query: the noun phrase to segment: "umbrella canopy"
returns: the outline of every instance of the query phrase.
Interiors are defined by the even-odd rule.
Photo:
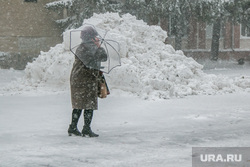
[[[113,69],[116,67],[121,65],[120,54],[120,46],[118,42],[114,40],[111,39],[110,36],[107,31],[99,30],[97,31],[95,27],[93,25],[89,24],[84,24],[81,28],[80,30],[74,30],[70,31],[70,48],[71,52],[81,60],[86,67],[93,69],[95,69],[108,73]],[[108,58],[100,58],[96,57],[96,56],[101,54],[106,54]],[[81,49],[82,51],[84,47],[86,53],[87,50],[87,54],[82,54]],[[110,39],[106,39],[107,35]]]

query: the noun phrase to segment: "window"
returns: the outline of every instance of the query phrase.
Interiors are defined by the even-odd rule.
[[[24,2],[37,2],[37,0],[24,0]]]
[[[207,38],[211,39],[212,37],[212,31],[213,25],[211,24],[207,24],[206,31],[206,38]]]
[[[250,37],[250,26],[246,24],[242,23],[241,26],[241,36],[244,37]]]

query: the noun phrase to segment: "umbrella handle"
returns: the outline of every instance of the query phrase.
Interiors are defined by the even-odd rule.
[[[107,31],[106,31],[102,39],[101,40],[101,44],[100,44],[101,46],[103,42],[105,37],[106,37],[107,33],[109,32]]]
[[[100,45],[101,46],[104,40],[102,37]]]

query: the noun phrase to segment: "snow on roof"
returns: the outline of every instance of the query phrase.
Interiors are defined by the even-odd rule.
[[[47,8],[56,6],[60,5],[64,6],[68,6],[72,5],[72,4],[74,0],[60,0],[52,2],[46,4],[46,7],[49,7]]]
[[[232,1],[233,2],[235,0],[221,0],[218,1],[224,2]],[[217,1],[219,0],[202,0],[203,1],[209,1],[210,2]]]

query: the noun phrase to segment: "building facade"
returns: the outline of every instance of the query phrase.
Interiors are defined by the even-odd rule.
[[[56,13],[48,10],[44,7],[46,3],[52,2],[56,0],[0,0],[0,68],[7,68],[24,69],[26,64],[39,55],[40,51],[47,51],[53,46],[57,44],[62,42],[62,30],[56,24],[53,20],[62,18],[61,14]]]
[[[219,52],[219,58],[226,60],[233,59],[239,59],[243,58],[246,60],[250,60],[250,34],[243,32],[242,25],[238,24],[234,24],[230,22],[225,22],[221,27],[220,39]],[[183,37],[182,42],[182,49],[186,56],[195,58],[196,60],[201,59],[209,59],[211,55],[210,50],[211,50],[212,36],[212,25],[209,25],[203,22],[200,22],[193,20],[189,26],[187,35]],[[170,36],[167,42],[172,45],[175,46],[175,38]]]

